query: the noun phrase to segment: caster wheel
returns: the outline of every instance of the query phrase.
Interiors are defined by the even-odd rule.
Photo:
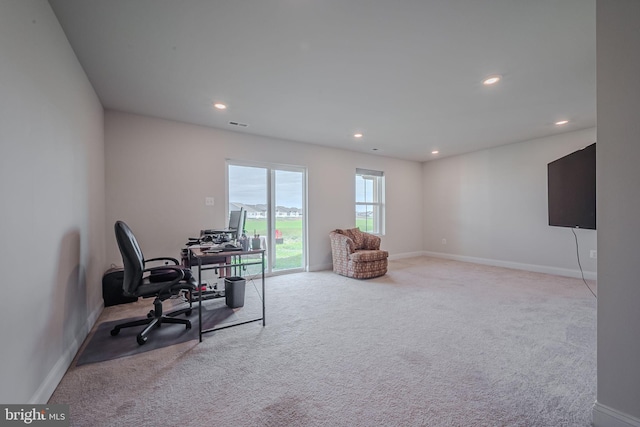
[[[187,330],[191,329],[192,326],[191,323],[188,323],[185,325]]]
[[[147,341],[147,337],[145,337],[137,336],[137,341],[139,345],[144,345]]]
[[[187,317],[191,315],[192,314],[192,310],[189,310],[185,312],[185,316],[187,316]]]
[[[153,318],[155,314],[153,310],[149,311],[147,314],[147,318]]]
[[[110,331],[111,336],[115,336],[119,334],[120,330],[116,328],[115,328]]]

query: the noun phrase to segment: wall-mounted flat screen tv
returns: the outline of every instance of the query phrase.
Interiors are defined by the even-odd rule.
[[[596,230],[596,142],[584,148],[558,159],[548,164],[548,209],[549,225],[554,226],[591,229]]]

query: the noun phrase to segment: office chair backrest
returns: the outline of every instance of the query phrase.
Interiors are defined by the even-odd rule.
[[[124,269],[123,290],[125,295],[133,295],[137,288],[142,282],[143,271],[145,267],[144,262],[144,257],[135,237],[129,227],[122,221],[115,222],[115,233],[117,242],[123,261]]]

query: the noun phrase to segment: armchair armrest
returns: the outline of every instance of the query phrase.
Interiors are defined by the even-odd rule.
[[[350,254],[355,252],[355,242],[350,238],[346,235],[334,232],[330,232],[330,237],[332,249],[335,253],[337,250],[345,253]]]

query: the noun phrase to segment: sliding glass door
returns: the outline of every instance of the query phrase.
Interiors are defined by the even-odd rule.
[[[259,165],[228,161],[228,195],[229,211],[238,210],[243,207],[247,213],[245,225],[246,236],[249,240],[250,245],[257,245],[266,250],[267,272],[294,271],[304,270],[306,266],[306,219],[305,204],[306,172],[303,168],[275,165]]]

